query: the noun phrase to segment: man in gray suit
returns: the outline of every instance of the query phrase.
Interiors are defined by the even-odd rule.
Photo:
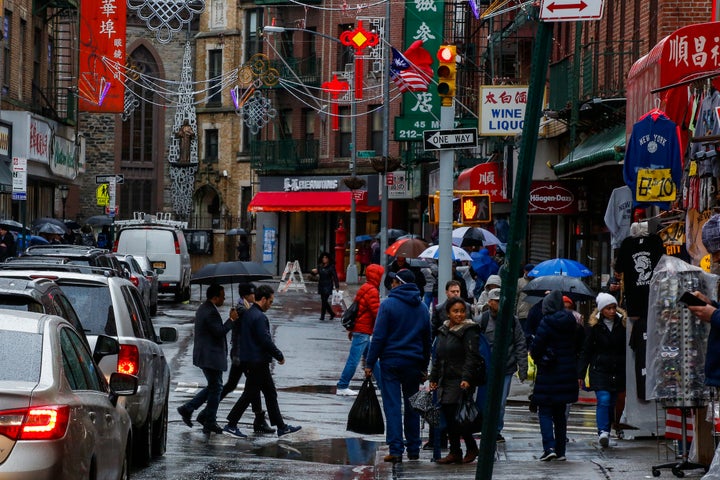
[[[232,328],[233,322],[238,319],[238,314],[235,308],[231,308],[229,317],[224,323],[218,308],[223,305],[225,298],[224,287],[214,282],[206,290],[206,301],[198,308],[195,318],[195,337],[193,353],[193,364],[201,369],[207,380],[207,386],[197,393],[194,398],[176,409],[188,427],[192,427],[192,413],[206,402],[206,407],[198,418],[202,418],[203,432],[221,434],[223,429],[217,424],[216,417],[223,386],[222,372],[227,370],[227,363],[228,352],[226,336],[228,331]]]

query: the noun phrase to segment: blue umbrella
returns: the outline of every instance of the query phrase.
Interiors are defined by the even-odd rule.
[[[488,249],[483,249],[478,252],[471,252],[470,255],[473,259],[471,265],[478,278],[480,278],[484,283],[490,275],[496,274],[499,270],[499,265],[489,254]]]
[[[534,269],[529,272],[528,276],[535,277],[539,277],[551,275],[560,275],[572,277],[585,277],[593,275],[592,271],[582,264],[573,260],[562,258],[556,258],[554,259],[544,261],[536,265]]]
[[[356,236],[355,241],[358,242],[369,241],[373,240],[373,236],[372,235],[364,234],[365,235],[360,235]]]

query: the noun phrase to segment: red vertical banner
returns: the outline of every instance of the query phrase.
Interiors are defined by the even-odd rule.
[[[80,27],[80,48],[79,59],[80,63],[78,85],[79,109],[88,112],[121,113],[124,108],[124,78],[120,74],[125,65],[126,45],[126,0],[83,0],[80,4],[81,8]]]

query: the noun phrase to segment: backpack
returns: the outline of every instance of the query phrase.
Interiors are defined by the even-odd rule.
[[[359,308],[357,300],[354,300],[347,309],[343,312],[341,319],[341,323],[344,328],[349,331],[353,331],[357,317]]]

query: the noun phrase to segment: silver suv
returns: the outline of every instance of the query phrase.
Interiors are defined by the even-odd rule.
[[[98,273],[79,273],[75,271],[62,271],[62,266],[53,266],[51,270],[0,270],[0,278],[49,278],[58,284],[70,301],[82,323],[91,347],[94,347],[98,335],[106,335],[117,339],[120,345],[120,354],[104,357],[98,364],[108,379],[113,372],[133,374],[138,377],[137,395],[121,398],[131,418],[133,427],[134,465],[146,466],[152,457],[163,455],[166,449],[170,371],[160,343],[177,341],[177,330],[172,327],[161,327],[158,336],[152,323],[151,318],[136,287],[129,281],[98,268]]]

